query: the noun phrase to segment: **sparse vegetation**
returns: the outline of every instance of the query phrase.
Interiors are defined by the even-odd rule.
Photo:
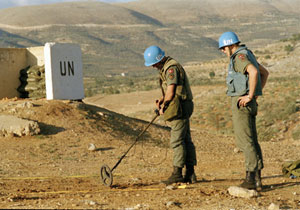
[[[271,59],[271,56],[269,55],[267,55],[263,58],[267,59]]]
[[[294,50],[294,46],[293,46],[289,44],[290,45],[286,45],[284,48],[284,50],[288,53],[292,52]]]
[[[39,145],[39,148],[43,151],[51,154],[52,153],[56,153],[54,152],[58,151],[57,145],[55,144],[54,144],[43,143]]]
[[[144,91],[152,90],[158,88],[159,88],[158,77],[157,72],[152,72],[155,74],[149,75],[133,76],[129,76],[121,77],[123,76],[103,77],[98,77],[93,80],[94,79],[89,79],[89,80],[85,82],[85,93],[87,97],[90,97],[97,94],[116,94],[132,92],[146,90]]]
[[[292,136],[295,141],[296,140],[300,140],[300,124],[299,124],[293,129]]]
[[[42,140],[45,139],[50,138],[46,135],[36,135],[35,137],[38,139]]]
[[[300,33],[298,34],[294,34],[289,38],[283,39],[280,41],[286,42],[291,41],[293,43],[300,41]]]
[[[293,51],[294,51],[296,45],[300,40],[300,34],[293,34],[292,37],[285,39],[284,39],[280,41],[286,42],[290,42],[290,44],[286,45],[284,48],[284,49],[288,54]]]

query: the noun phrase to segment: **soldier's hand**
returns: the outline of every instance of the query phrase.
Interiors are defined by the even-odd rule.
[[[160,110],[159,108],[159,114],[162,115],[164,114],[164,111],[162,107]]]
[[[238,107],[245,107],[252,99],[249,98],[247,94],[246,96],[239,97],[238,102]]]
[[[155,102],[158,109],[160,110],[161,109],[161,105],[163,101],[157,99]]]
[[[160,100],[156,99],[155,103],[158,109],[159,109],[159,101]]]

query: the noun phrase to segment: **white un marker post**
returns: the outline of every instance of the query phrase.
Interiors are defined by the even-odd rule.
[[[76,100],[84,98],[83,75],[82,70],[82,58],[80,46],[75,44],[59,43],[46,43],[44,48],[45,64],[46,91],[47,100],[57,99],[68,100]]]

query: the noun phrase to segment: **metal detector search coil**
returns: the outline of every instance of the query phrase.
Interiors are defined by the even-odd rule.
[[[100,169],[100,174],[102,182],[105,186],[111,186],[113,182],[113,178],[111,169],[106,165],[102,165]]]
[[[134,142],[128,149],[115,165],[111,170],[106,164],[105,164],[101,166],[100,171],[100,176],[102,183],[106,186],[111,186],[113,182],[113,177],[112,173],[115,168],[120,164],[123,159],[138,140],[145,132],[155,120],[159,115],[159,111],[157,110],[155,110],[155,116],[142,132],[138,135]]]

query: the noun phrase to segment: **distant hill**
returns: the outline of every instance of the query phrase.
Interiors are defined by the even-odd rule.
[[[125,5],[129,8],[148,14],[163,21],[164,22],[180,24],[192,24],[190,23],[200,24],[212,18],[242,18],[257,17],[273,15],[300,15],[300,10],[299,12],[300,2],[297,0],[241,0],[240,1],[234,0],[149,0],[138,0],[140,1],[131,2]]]
[[[19,35],[10,33],[0,29],[0,37],[1,37],[0,41],[0,45],[5,46],[10,46],[14,47],[21,48],[32,45],[36,46],[37,45],[42,45],[42,44],[38,42]]]
[[[253,48],[270,43],[277,40],[289,37],[295,33],[299,33],[300,9],[298,0],[243,0],[237,1],[227,0],[141,0],[127,3],[112,4],[92,1],[80,2],[59,3],[46,5],[9,8],[0,10],[0,29],[4,32],[0,34],[0,47],[25,47],[42,45],[46,42],[70,42],[80,44],[83,52],[84,75],[92,77],[102,77],[108,74],[114,75],[125,71],[130,75],[148,74],[148,70],[143,65],[143,52],[148,45],[159,45],[170,55],[174,57],[182,63],[209,60],[219,57],[220,53],[217,49],[217,38],[225,31],[232,30],[238,33],[241,40]]]
[[[111,24],[115,25],[120,24],[139,24],[162,25],[159,21],[135,11],[115,5],[99,2],[69,2],[67,3],[60,3],[44,5],[17,7],[0,10],[0,23],[8,25],[23,27],[48,25],[63,24],[73,25],[82,24]]]

